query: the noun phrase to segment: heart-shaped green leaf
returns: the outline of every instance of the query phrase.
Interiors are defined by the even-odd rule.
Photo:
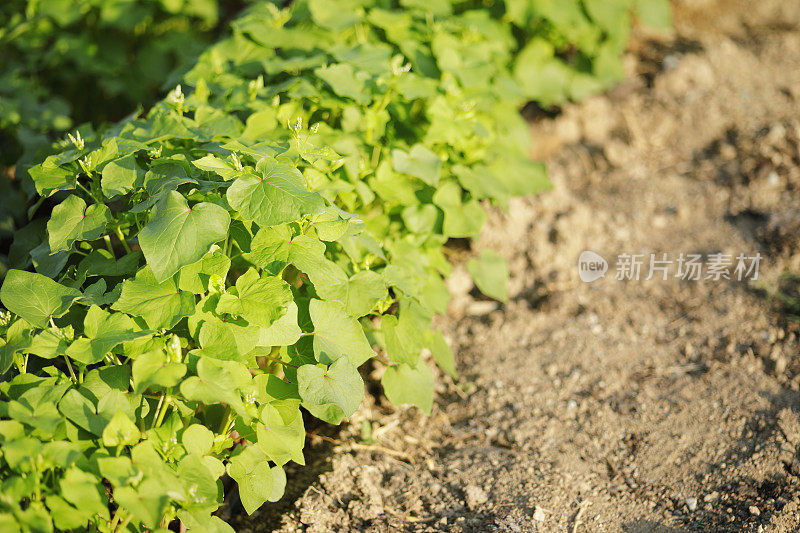
[[[11,269],[7,273],[0,290],[0,299],[6,308],[36,326],[45,327],[51,317],[58,317],[66,313],[74,301],[80,297],[81,293],[75,289],[64,286],[49,278],[40,274]]]
[[[281,410],[270,404],[265,405],[261,413],[260,423],[257,424],[257,445],[266,453],[270,460],[282,467],[288,460],[293,460],[302,466],[305,462],[302,452],[306,436],[301,412],[295,400],[295,408],[291,410],[287,409]]]
[[[151,386],[168,387],[173,387],[177,385],[186,372],[186,365],[182,363],[168,362],[166,354],[163,350],[153,350],[137,356],[132,365],[132,375],[135,393],[141,393]]]
[[[467,264],[467,270],[472,277],[478,288],[486,295],[505,303],[508,299],[507,288],[509,273],[505,260],[496,251],[489,249],[484,249],[477,258],[470,259]]]
[[[340,303],[313,299],[309,305],[310,315],[315,328],[313,343],[314,354],[320,362],[328,364],[341,358],[347,358],[354,366],[359,366],[368,359],[375,355],[358,321],[348,316]]]
[[[279,277],[266,275],[260,276],[255,268],[251,268],[237,279],[236,284],[237,295],[226,293],[221,296],[216,309],[218,313],[227,313],[244,318],[252,324],[267,327],[286,313],[286,307],[292,299],[292,294],[288,284]]]
[[[179,290],[174,279],[169,279],[159,284],[149,267],[138,271],[135,279],[128,279],[123,282],[120,298],[113,304],[112,309],[124,312],[131,315],[143,317],[151,329],[170,328],[181,318],[190,315],[195,311],[195,296],[188,292]]]
[[[245,409],[239,390],[250,382],[251,378],[247,367],[240,363],[233,361],[224,361],[208,358],[201,358],[197,364],[197,375],[186,379],[180,384],[180,391],[187,400],[200,402],[204,404],[223,403],[230,405],[242,418],[249,420],[251,417]]]
[[[102,236],[106,228],[110,214],[108,207],[102,204],[93,204],[88,207],[84,201],[77,195],[71,195],[53,209],[51,217],[48,221],[47,226],[49,244],[51,253],[69,249],[76,240],[93,240]]]
[[[132,190],[135,186],[140,185],[144,177],[144,172],[137,162],[133,154],[130,154],[105,164],[102,171],[101,184],[103,195],[108,198],[113,198],[117,196],[125,194]]]
[[[227,238],[231,217],[225,209],[215,204],[202,202],[190,207],[183,195],[175,191],[169,191],[157,204],[146,225],[139,233],[138,238],[142,251],[158,282],[165,281],[183,267],[199,261],[209,250],[212,244]]]
[[[237,482],[238,486],[240,499],[246,512],[251,514],[267,501],[277,501],[283,494],[286,482],[285,472],[279,467],[270,468],[267,455],[256,446],[248,446],[238,455],[232,458],[228,466],[228,473]]]
[[[151,331],[135,331],[133,322],[127,315],[120,313],[111,314],[97,306],[92,306],[87,313],[84,322],[84,330],[86,337],[75,340],[66,351],[66,354],[85,365],[89,365],[101,361],[108,352],[121,343],[131,341],[151,334]]]
[[[433,400],[434,384],[432,372],[426,363],[420,362],[414,367],[404,364],[387,368],[381,381],[387,397],[395,405],[408,404],[418,406],[425,414],[430,414]]]
[[[228,189],[226,196],[231,206],[239,211],[242,216],[249,220],[255,221],[259,226],[272,226],[294,221],[305,215],[321,212],[324,206],[323,198],[318,194],[309,192],[306,187],[305,180],[297,168],[287,163],[279,162],[272,158],[266,157],[260,161],[257,169],[261,175],[245,174],[238,178]]]
[[[437,187],[441,170],[441,160],[438,155],[423,145],[415,144],[409,152],[399,149],[392,150],[392,164],[395,171],[411,175],[419,178],[429,185]]]
[[[356,368],[346,357],[342,357],[326,368],[315,365],[303,365],[297,370],[298,388],[303,406],[320,419],[333,424],[339,424],[343,418],[351,416],[361,403],[364,391],[363,381]]]

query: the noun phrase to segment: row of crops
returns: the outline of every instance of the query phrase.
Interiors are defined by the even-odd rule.
[[[382,366],[382,391],[393,404],[412,404],[429,414],[433,403],[435,364],[455,377],[454,357],[441,333],[431,327],[433,316],[447,312],[448,241],[476,237],[485,222],[487,205],[506,206],[511,197],[534,194],[550,186],[543,165],[528,160],[528,128],[518,112],[530,100],[547,107],[604,90],[622,76],[621,59],[634,18],[659,27],[669,24],[669,6],[658,0],[374,1],[300,0],[283,7],[271,2],[253,3],[224,27],[227,35],[187,65],[179,58],[210,37],[193,18],[210,26],[232,7],[205,1],[124,2],[113,0],[74,2],[12,2],[0,46],[14,49],[0,106],[6,153],[22,154],[9,181],[3,228],[14,235],[6,251],[0,355],[0,529],[11,531],[94,530],[140,531],[182,526],[199,531],[232,531],[214,512],[225,502],[225,479],[234,479],[240,502],[248,513],[284,495],[286,462],[304,463],[305,415],[336,425],[356,412],[365,391],[360,367]],[[489,297],[505,300],[507,269],[500,255],[487,250],[467,264],[478,288]],[[41,58],[20,35],[100,49],[63,66],[52,53]],[[121,106],[144,99],[157,82],[170,83],[166,97],[143,112]],[[119,22],[126,64],[97,37],[114,33]],[[93,120],[48,145],[45,141],[85,117]],[[86,97],[86,87],[114,96],[106,100]],[[144,19],[127,18],[141,6],[153,8]],[[66,18],[63,4],[85,6]],[[128,118],[106,126],[101,122],[131,113]],[[57,74],[39,70],[54,61]]]

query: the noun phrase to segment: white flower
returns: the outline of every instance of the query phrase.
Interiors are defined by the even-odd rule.
[[[68,138],[72,143],[78,150],[83,150],[85,146],[85,142],[81,135],[77,130],[75,136],[69,133],[67,134]]]
[[[298,116],[299,117],[296,117],[294,125],[289,125],[290,129],[296,134],[298,134],[302,129],[303,125],[303,121],[302,117]]]

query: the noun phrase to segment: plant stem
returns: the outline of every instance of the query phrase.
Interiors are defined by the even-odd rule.
[[[78,381],[78,380],[75,373],[68,356],[67,355],[63,355],[64,359],[66,362],[72,381],[76,383],[77,385]]]
[[[86,187],[76,180],[76,184],[78,188],[84,191],[94,202],[99,204],[103,203],[94,196],[90,190],[86,188]]]
[[[159,403],[159,408],[161,408],[160,412],[157,413],[158,415],[155,422],[155,427],[159,427],[162,423],[169,406],[171,400],[171,396],[165,393],[162,399]]]
[[[109,235],[105,235],[104,238],[105,243],[108,250],[111,254],[114,259],[116,259],[115,253],[111,242],[110,237]]]
[[[118,531],[121,531],[125,529],[131,520],[132,520],[133,516],[132,514],[129,514],[126,518],[119,526]]]
[[[280,365],[288,366],[296,369],[300,367],[289,362],[287,362],[278,357],[270,356],[272,355],[268,355],[266,356],[260,356],[265,358],[266,360],[274,362]]]
[[[41,485],[41,480],[38,474],[39,470],[38,463],[34,469],[35,475],[34,474],[35,484],[35,501],[40,502],[42,498]]]
[[[116,226],[115,229],[116,234],[118,237],[123,247],[127,253],[131,253],[131,250],[125,238],[120,226]]]
[[[158,427],[158,424],[156,422],[160,415],[161,410],[163,405],[166,394],[164,393],[163,392],[159,399],[154,417],[154,426],[152,427]]]
[[[116,531],[117,525],[118,525],[121,518],[121,514],[122,508],[118,507],[115,512],[114,516],[110,525],[110,531],[113,531],[112,532]]]
[[[17,367],[18,372],[21,374],[27,373],[25,371],[27,363],[27,361],[23,362],[21,355],[22,354],[14,354],[13,359],[14,363]]]

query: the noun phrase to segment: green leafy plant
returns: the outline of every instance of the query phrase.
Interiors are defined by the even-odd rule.
[[[123,0],[4,0],[0,5],[0,188],[0,280],[8,267],[8,244],[16,229],[26,222],[26,202],[35,192],[26,170],[48,154],[48,145],[75,125],[79,123],[84,134],[107,121],[120,119],[157,100],[163,86],[173,86],[180,73],[220,34],[223,24],[244,2],[221,2],[217,0],[149,0],[134,2]]]
[[[142,531],[165,528],[177,519],[191,531],[231,531],[214,513],[223,502],[223,475],[236,481],[241,502],[248,513],[283,495],[286,462],[303,463],[304,423],[301,408],[317,419],[336,425],[356,411],[365,389],[359,368],[370,360],[385,367],[381,381],[388,400],[431,412],[434,374],[422,352],[428,351],[443,370],[455,376],[454,358],[442,334],[430,328],[433,315],[446,311],[449,296],[442,279],[451,270],[442,247],[448,239],[477,236],[487,216],[483,204],[506,205],[510,198],[549,187],[544,168],[527,160],[527,128],[517,112],[526,97],[511,68],[519,40],[498,7],[456,2],[334,2],[307,0],[281,10],[270,3],[255,5],[233,23],[231,37],[208,49],[173,91],[146,114],[84,138],[78,133],[54,146],[54,153],[29,171],[39,197],[30,210],[34,220],[16,234],[0,299],[9,312],[2,317],[0,355],[0,525],[9,530],[41,531],[78,529]],[[493,298],[506,299],[507,269],[499,254],[486,251],[466,265],[480,289]]]
[[[140,105],[149,105],[175,69],[189,64],[217,35],[220,20],[229,16],[229,7],[219,0],[149,0],[134,2],[114,0],[6,0],[0,4],[0,163],[10,165],[16,162],[24,148],[28,150],[27,159],[31,159],[37,149],[74,125],[87,121],[96,125],[108,120],[117,120],[131,113]]]
[[[503,18],[512,23],[520,46],[514,60],[513,72],[526,98],[548,106],[557,105],[569,100],[580,100],[606,89],[621,79],[624,74],[622,59],[629,37],[632,17],[637,17],[645,24],[656,29],[665,29],[671,25],[671,10],[668,2],[663,0],[512,0],[504,3]]]
[[[304,427],[300,406],[321,420],[336,424],[356,411],[364,391],[357,368],[369,359],[379,359],[396,370],[387,375],[387,391],[431,372],[420,356],[425,345],[447,364],[453,359],[440,335],[430,331],[431,311],[399,285],[416,282],[416,272],[390,262],[380,244],[364,231],[362,221],[306,189],[302,171],[313,167],[292,144],[262,140],[245,146],[240,139],[207,131],[186,111],[200,111],[191,95],[178,107],[173,100],[156,106],[147,119],[126,123],[115,136],[85,141],[76,137],[74,146],[32,171],[39,192],[60,199],[47,222],[36,267],[47,274],[10,270],[0,291],[0,299],[11,313],[4,320],[0,370],[11,378],[0,385],[0,436],[2,440],[3,520],[31,529],[38,520],[64,530],[89,524],[99,530],[164,527],[175,518],[199,530],[226,527],[211,515],[223,501],[219,478],[226,473],[238,482],[240,499],[248,512],[282,495],[285,478],[282,467],[289,459],[303,464]],[[430,411],[433,381],[414,383],[416,394],[397,397]],[[372,321],[390,309],[393,314],[378,328]],[[385,357],[379,357],[371,345],[386,345]]]

